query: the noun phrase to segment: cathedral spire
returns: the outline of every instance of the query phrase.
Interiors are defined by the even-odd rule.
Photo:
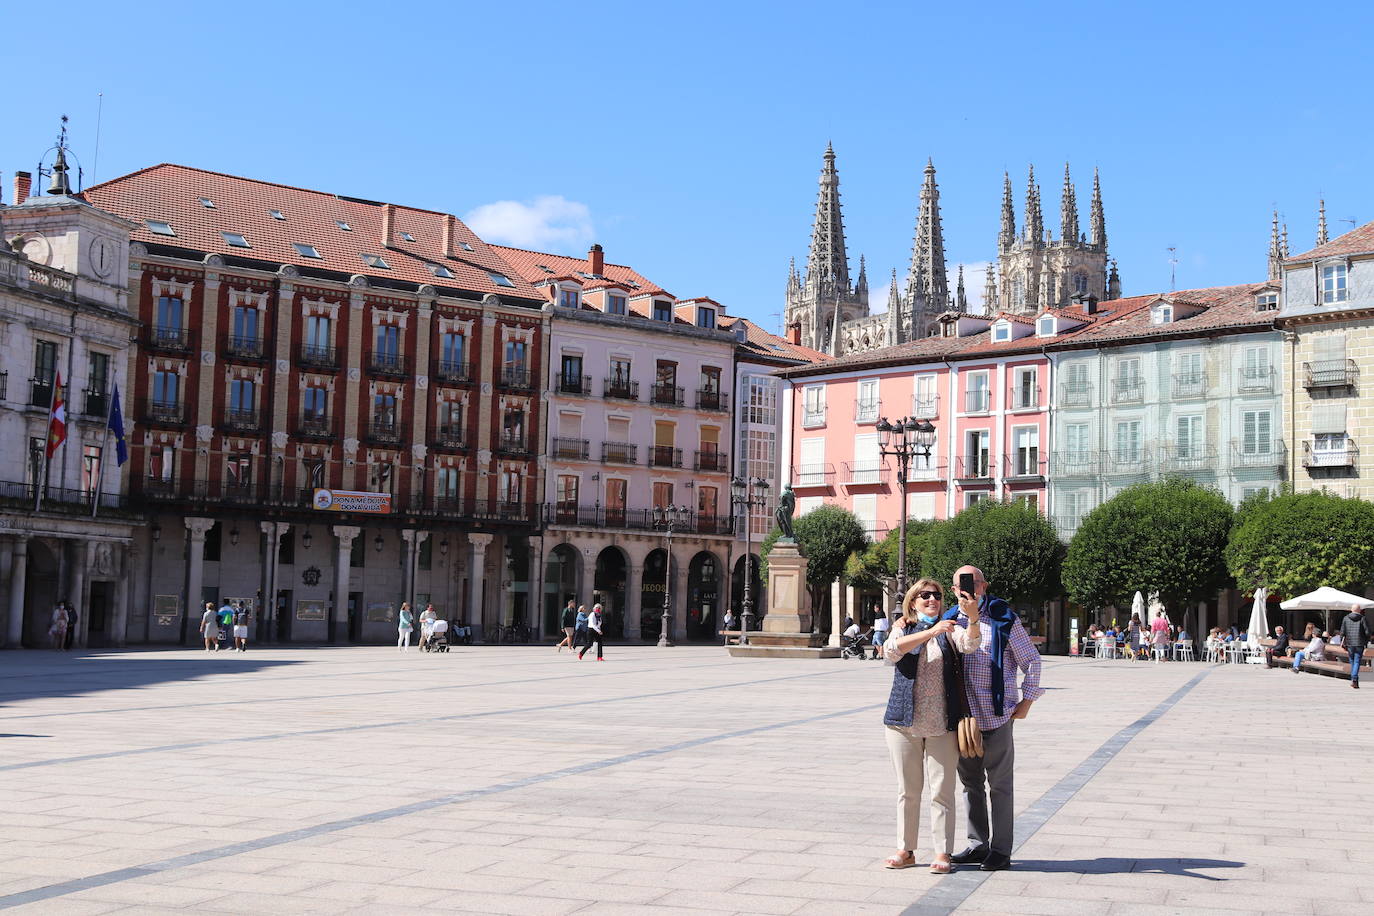
[[[968,308],[964,279],[964,273],[963,264],[958,265],[956,293],[955,298],[955,310],[961,313],[967,312]]]
[[[1069,165],[1066,161],[1064,173],[1064,182],[1061,194],[1061,241],[1075,246],[1079,241],[1079,222],[1075,191],[1072,183]]]
[[[902,311],[901,298],[896,271],[893,267],[888,293],[887,306],[888,344],[895,344],[905,342],[901,319]]]
[[[929,159],[925,168],[908,281],[908,300],[914,304],[918,297],[924,297],[925,309],[939,312],[948,307],[949,293],[939,203],[939,191],[935,180],[936,170]],[[913,314],[913,321],[919,325],[920,317]]]
[[[1327,244],[1328,240],[1328,234],[1324,198],[1319,201],[1319,215],[1316,242],[1317,246]]]
[[[999,250],[1007,250],[1014,244],[1016,236],[1013,194],[1009,174],[1004,170],[1004,182],[1001,217],[1001,227],[998,239]]]
[[[1028,240],[1034,245],[1039,245],[1043,243],[1044,231],[1040,198],[1040,190],[1035,180],[1033,163],[1029,168],[1026,197],[1025,221],[1025,230]]]
[[[1280,280],[1281,270],[1282,252],[1280,240],[1278,215],[1276,209],[1272,215],[1271,230],[1271,236],[1268,255],[1268,279],[1275,281]]]
[[[868,292],[868,282],[866,272],[866,263],[865,256],[861,254],[859,272],[855,287],[855,295],[866,300]]]
[[[1090,210],[1090,234],[1089,241],[1092,246],[1105,250],[1107,243],[1107,238],[1098,169],[1094,168],[1093,192]]]
[[[1111,300],[1121,299],[1121,283],[1118,271],[1116,259],[1112,259],[1110,263],[1107,288],[1107,298]]]
[[[850,285],[840,200],[838,173],[836,169],[834,147],[828,142],[819,181],[819,189],[811,242],[807,260],[805,281],[808,287],[816,289],[824,299],[833,299],[837,289],[848,292]]]
[[[1289,256],[1289,252],[1288,231],[1286,222],[1282,224],[1281,241],[1280,249],[1282,257],[1286,260]]]
[[[998,312],[997,304],[998,300],[996,275],[993,264],[989,262],[986,269],[983,303],[984,313],[992,316]]]

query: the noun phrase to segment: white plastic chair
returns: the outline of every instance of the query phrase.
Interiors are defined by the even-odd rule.
[[[1098,641],[1098,646],[1097,653],[1099,658],[1106,658],[1113,659],[1119,657],[1117,650],[1115,638],[1105,637]]]
[[[1196,661],[1196,656],[1194,650],[1194,645],[1192,639],[1179,641],[1176,651],[1176,658],[1181,661]]]

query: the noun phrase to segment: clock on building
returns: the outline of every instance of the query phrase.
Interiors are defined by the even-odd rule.
[[[117,254],[117,248],[113,241],[104,237],[97,237],[90,244],[90,259],[92,270],[96,276],[103,278],[108,277],[114,271]]]

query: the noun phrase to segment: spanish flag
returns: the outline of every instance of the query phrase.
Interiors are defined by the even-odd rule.
[[[51,405],[46,456],[50,462],[57,450],[66,439],[66,423],[65,404],[63,396],[63,386],[59,370],[55,374],[54,386]]]

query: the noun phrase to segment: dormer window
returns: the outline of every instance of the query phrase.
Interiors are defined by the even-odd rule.
[[[451,278],[455,275],[446,267],[438,264],[430,264],[429,268],[434,275],[439,278]]]
[[[571,289],[559,289],[558,305],[561,307],[574,309],[579,307],[579,294],[577,290]]]
[[[1168,304],[1161,304],[1153,307],[1151,314],[1151,323],[1155,325],[1161,325],[1173,322],[1174,313],[1173,306]]]
[[[214,209],[216,208],[214,203],[211,199],[204,197],[200,197],[199,201],[203,207],[210,209]]]
[[[1344,263],[1321,266],[1321,304],[1333,304],[1347,301],[1348,296],[1347,279],[1347,267]]]
[[[340,230],[345,231],[352,231],[351,226],[347,222],[340,220],[336,220],[336,225]]]
[[[389,265],[381,256],[373,254],[364,253],[360,255],[366,266],[381,269],[390,269]]]
[[[1056,333],[1056,319],[1052,316],[1043,316],[1037,320],[1036,331],[1038,337],[1053,337]]]
[[[653,321],[672,322],[673,318],[673,313],[671,303],[663,300],[654,300],[653,305]]]
[[[627,299],[624,295],[610,294],[608,297],[608,303],[606,311],[610,314],[621,315],[625,315],[627,311]]]
[[[1256,296],[1256,312],[1278,311],[1279,306],[1277,293],[1264,293]]]
[[[247,248],[251,247],[243,234],[222,231],[221,234],[227,244],[232,247]]]
[[[702,307],[698,307],[696,325],[701,328],[712,329],[716,329],[716,310],[712,308]]]
[[[1003,321],[995,323],[992,327],[992,340],[995,342],[1005,342],[1011,340],[1011,326],[1009,322]]]
[[[503,274],[489,271],[488,274],[490,280],[497,286],[510,287],[514,287],[515,283],[508,277]]]
[[[269,212],[270,217],[279,221],[284,221],[285,219],[283,212],[276,209],[270,209]]]
[[[169,222],[147,219],[145,219],[145,225],[149,231],[155,234],[167,236],[175,236],[176,234]]]
[[[399,233],[401,240],[408,242],[414,242],[415,240],[413,235],[408,232],[403,231]]]
[[[301,243],[291,243],[299,255],[306,258],[321,259],[321,254],[312,245]]]
[[[465,251],[470,252],[474,251],[470,244],[464,241],[459,243],[461,248]]]

